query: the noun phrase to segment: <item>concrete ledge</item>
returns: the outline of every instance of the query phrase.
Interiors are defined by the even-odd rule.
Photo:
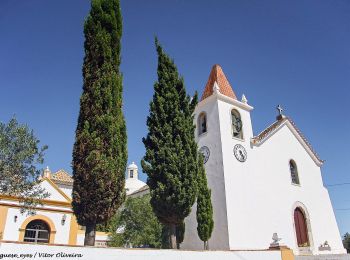
[[[228,260],[294,260],[294,257],[289,259],[291,250],[282,251],[276,250],[238,251],[197,251],[175,250],[143,249],[100,248],[94,247],[65,246],[55,245],[44,245],[25,243],[15,243],[4,241],[0,242],[0,259],[13,259],[17,258],[26,259],[80,259],[84,260],[89,259],[101,259],[105,260],[120,259],[127,260],[129,259],[136,260],[209,260],[213,259]]]
[[[305,256],[295,256],[295,260],[350,260],[350,254],[323,254],[325,255],[321,255]]]

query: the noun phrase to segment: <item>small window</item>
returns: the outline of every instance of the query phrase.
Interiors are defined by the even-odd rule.
[[[48,243],[49,241],[50,234],[50,230],[48,226],[44,221],[40,220],[33,220],[27,225],[25,229],[24,242],[43,243]]]
[[[231,112],[232,129],[232,133],[233,137],[241,139],[243,139],[242,124],[241,117],[238,111],[234,109]]]
[[[207,132],[207,121],[206,114],[203,112],[199,115],[198,120],[198,135],[200,135]]]
[[[296,164],[292,159],[289,163],[290,167],[291,179],[293,184],[300,184],[299,179],[298,172]]]
[[[133,178],[133,170],[130,170],[130,178]]]

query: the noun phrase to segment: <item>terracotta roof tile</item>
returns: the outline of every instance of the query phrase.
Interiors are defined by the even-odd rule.
[[[299,129],[291,118],[283,116],[283,117],[279,119],[260,133],[260,134],[252,138],[254,144],[258,144],[262,142],[268,135],[276,129],[283,123],[286,121],[289,121],[294,128],[298,134],[302,139],[314,155],[320,162],[324,162],[318,155],[309,142]]]
[[[65,171],[61,169],[62,170],[60,170],[53,174],[51,176],[52,181],[65,184],[73,184],[73,180],[71,176]]]
[[[276,121],[268,127],[261,132],[261,133],[254,137],[253,136],[253,141],[254,143],[258,143],[264,140],[269,134],[270,133],[274,130],[278,128],[281,124],[287,120],[287,117],[285,117],[281,119]]]
[[[233,91],[231,86],[224,73],[222,69],[219,65],[218,66],[217,64],[213,66],[211,71],[204,91],[201,98],[201,101],[210,96],[213,94],[213,86],[215,81],[216,81],[220,89],[220,93],[231,98],[236,99],[238,99]]]

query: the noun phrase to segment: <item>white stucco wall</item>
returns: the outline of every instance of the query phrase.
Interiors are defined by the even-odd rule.
[[[146,185],[144,182],[134,177],[135,178],[129,178],[125,180],[125,184],[126,194],[128,195],[140,189]]]
[[[236,250],[249,249],[267,249],[272,241],[272,234],[276,231],[282,239],[282,243],[293,249],[295,253],[299,253],[294,228],[294,210],[297,205],[301,205],[306,210],[309,217],[311,250],[313,254],[332,253],[345,253],[327,190],[323,186],[320,168],[310,156],[295,135],[287,125],[283,126],[263,143],[257,146],[251,144],[253,132],[250,114],[251,107],[248,107],[222,97],[218,100],[214,94],[198,104],[195,113],[195,121],[197,125],[197,116],[203,111],[207,113],[207,133],[197,139],[199,148],[205,145],[210,149],[210,157],[205,166],[209,186],[212,190],[212,201],[214,209],[214,231],[209,243],[211,249],[223,249],[227,248]],[[196,228],[195,205],[191,214],[186,220],[186,233],[182,248],[195,249],[203,249],[203,244],[198,237]],[[231,112],[233,108],[240,112],[243,125],[243,141],[232,137],[231,120]],[[237,143],[243,145],[247,151],[247,159],[244,163],[237,161],[232,150]],[[296,162],[299,174],[300,185],[291,184],[289,165],[290,158]],[[327,240],[333,251],[319,251],[318,247]],[[218,238],[227,240],[216,243]]]
[[[72,198],[72,190],[73,186],[71,185],[67,185],[59,184],[57,185],[68,197]]]
[[[40,186],[45,189],[45,191],[49,193],[50,195],[47,199],[58,201],[67,201],[67,199],[61,194],[46,180],[44,180],[44,181],[40,183]]]
[[[18,241],[20,232],[18,231],[27,218],[32,217],[27,215],[27,213],[21,214],[19,208],[9,208],[7,214],[6,223],[3,236],[3,240],[14,241]],[[62,218],[65,213],[54,212],[50,212],[37,210],[35,215],[42,215],[48,217],[54,224],[56,231],[54,243],[57,244],[68,244],[71,216],[70,214],[66,214],[66,220],[64,225],[61,224]],[[15,223],[15,216],[17,216],[17,220]]]
[[[213,249],[220,249],[224,250],[229,248],[226,205],[225,190],[225,185],[223,175],[222,149],[220,137],[220,127],[218,115],[218,104],[213,95],[196,106],[194,121],[197,125],[197,118],[201,112],[205,112],[207,116],[207,132],[198,137],[198,129],[196,129],[196,139],[198,143],[198,147],[207,146],[210,151],[209,159],[205,165],[208,183],[209,187],[214,187],[211,192],[213,208],[213,213],[215,221],[214,228],[211,238],[209,241],[209,247]],[[185,219],[186,228],[185,237],[183,243],[181,244],[181,248],[186,249],[203,249],[203,243],[199,238],[197,234],[196,208],[196,204],[195,204],[189,217]]]
[[[241,194],[246,200],[243,206],[246,216],[232,219],[231,224],[236,230],[245,234],[243,239],[231,238],[232,246],[237,247],[248,246],[253,240],[258,246],[265,237],[271,237],[273,232],[278,232],[279,236],[283,238],[283,242],[298,253],[297,242],[294,227],[294,210],[298,204],[303,208],[309,216],[310,227],[309,229],[312,254],[333,253],[345,253],[328,193],[323,185],[320,167],[314,162],[303,146],[294,135],[288,125],[283,125],[276,133],[258,147],[251,147],[248,159],[253,159],[248,164],[254,164],[249,172],[249,176],[242,174],[239,179],[244,183],[233,186],[232,193],[227,195],[231,197]],[[296,162],[299,175],[300,185],[295,185],[291,183],[289,163],[292,158]],[[259,232],[245,232],[238,223],[248,220],[259,228]],[[327,240],[333,251],[319,251],[318,247]],[[254,184],[253,192],[249,193],[240,188],[250,184]]]

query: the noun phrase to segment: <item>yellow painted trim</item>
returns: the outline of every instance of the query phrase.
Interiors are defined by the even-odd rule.
[[[71,202],[73,200],[65,194],[52,180],[46,177],[45,177],[41,179],[43,180],[42,181],[46,180],[47,181],[50,183],[52,187],[62,195],[67,201]]]
[[[71,216],[70,229],[69,236],[69,240],[68,244],[71,245],[76,245],[77,243],[77,238],[79,225],[78,224],[75,215],[72,214]]]
[[[36,215],[34,216],[28,217],[22,224],[20,228],[19,229],[19,237],[18,241],[20,242],[24,242],[24,238],[25,230],[26,227],[29,223],[30,222],[34,220],[41,220],[47,223],[50,228],[49,244],[54,244],[55,237],[56,231],[55,226],[51,219],[43,215]]]
[[[107,236],[111,234],[107,232],[106,232],[96,231],[95,234],[101,236],[105,236],[103,235]],[[78,232],[79,235],[84,234],[85,236],[85,230],[83,230],[79,229]]]
[[[71,202],[59,201],[53,200],[41,199],[43,200],[39,200],[43,205],[58,206],[67,207],[71,208]],[[13,196],[9,195],[4,195],[0,194],[0,199],[6,200],[15,201],[19,202],[20,198],[20,197]]]
[[[3,238],[6,222],[7,218],[8,208],[7,206],[0,206],[0,240],[4,239]]]
[[[292,250],[288,248],[281,248],[281,259],[284,260],[294,260],[294,254]]]
[[[105,235],[107,236],[111,233],[105,232],[96,231],[96,235],[104,236]]]
[[[56,213],[58,212],[61,213],[66,213],[70,214],[74,212],[71,210],[56,209],[40,208],[38,207],[34,209],[37,211],[44,211]],[[1,203],[0,201],[0,206],[3,206],[11,208],[22,208],[22,206],[17,204]]]

